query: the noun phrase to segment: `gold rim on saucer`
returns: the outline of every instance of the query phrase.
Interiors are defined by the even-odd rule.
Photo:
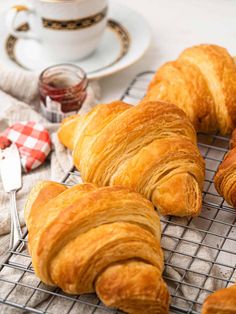
[[[93,71],[88,72],[87,74],[92,74],[100,71],[110,67],[114,65],[119,62],[119,61],[125,57],[129,50],[131,42],[129,34],[127,30],[118,22],[112,19],[110,19],[109,21],[108,19],[107,27],[114,32],[119,40],[120,41],[121,47],[119,54],[115,59],[115,60],[104,66],[100,68]],[[6,40],[5,48],[8,56],[13,62],[22,68],[26,70],[31,70],[29,69],[23,65],[21,63],[17,58],[16,54],[15,53],[15,49],[18,39],[18,38],[12,35],[9,35]],[[28,31],[29,29],[29,25],[25,23],[18,27],[16,31]]]

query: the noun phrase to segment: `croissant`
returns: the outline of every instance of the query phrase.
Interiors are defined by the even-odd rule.
[[[217,291],[209,296],[208,296],[203,305],[202,312],[202,314],[236,314],[236,285],[235,285],[228,288],[221,289]]]
[[[231,148],[227,154],[225,156],[222,162],[218,168],[215,175],[214,180],[215,187],[218,193],[222,196],[223,196],[227,203],[236,208],[236,129],[235,129],[232,134],[232,135],[230,143],[230,148]]]
[[[190,119],[197,131],[210,132],[219,130],[223,134],[230,133],[236,125],[236,66],[234,61],[225,48],[214,45],[200,45],[185,49],[176,61],[166,63],[157,71],[148,89],[145,101],[153,101],[160,100],[174,103],[184,111]]]
[[[42,281],[49,285],[58,285],[64,292],[72,294],[79,294],[96,292],[103,303],[108,306],[118,308],[128,313],[135,314],[147,313],[152,314],[168,314],[169,294],[165,283],[162,278],[163,264],[163,254],[160,244],[161,228],[159,218],[151,203],[139,194],[122,187],[103,187],[99,188],[92,184],[77,185],[70,188],[55,182],[46,181],[38,183],[32,190],[25,205],[25,216],[28,232],[29,251],[32,257],[32,261],[35,272]]]
[[[201,193],[204,177],[204,162],[196,145],[196,133],[191,123],[183,111],[176,106],[162,102],[148,102],[133,106],[118,101],[105,105],[98,105],[86,115],[73,117],[64,121],[59,130],[58,137],[63,144],[73,150],[73,162],[81,174],[83,181],[97,184],[98,186],[119,185],[130,188],[140,193],[153,202],[162,215],[194,216],[200,213],[202,198]]]

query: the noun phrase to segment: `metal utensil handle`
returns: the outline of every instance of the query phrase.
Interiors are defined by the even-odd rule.
[[[10,204],[11,216],[13,223],[13,231],[11,231],[13,234],[13,242],[14,246],[21,238],[22,240],[22,235],[19,218],[16,205],[16,191],[12,191],[8,194],[10,194]],[[12,235],[11,236],[12,238]]]
[[[10,238],[9,247],[9,251],[12,250],[12,249],[14,245],[14,228],[13,219],[12,210],[10,210],[10,225],[11,223],[10,228]]]

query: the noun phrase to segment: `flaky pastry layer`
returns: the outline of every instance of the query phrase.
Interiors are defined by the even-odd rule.
[[[55,182],[45,181],[38,184],[32,189],[25,207],[25,216],[28,229],[29,248],[35,273],[43,282],[49,285],[58,285],[65,293],[79,294],[96,292],[102,301],[108,306],[119,308],[128,313],[137,314],[142,312],[167,314],[169,305],[169,295],[167,287],[162,278],[162,273],[164,265],[163,254],[160,244],[161,227],[159,218],[151,203],[139,194],[122,187],[103,187],[99,188],[93,184],[78,185],[68,188],[64,185]]]

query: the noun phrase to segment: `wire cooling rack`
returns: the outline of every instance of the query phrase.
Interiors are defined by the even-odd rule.
[[[236,279],[236,211],[226,204],[222,198],[218,195],[214,187],[213,178],[216,170],[223,158],[228,148],[229,139],[218,135],[209,135],[199,134],[198,138],[199,148],[206,161],[206,176],[203,194],[203,208],[200,216],[196,218],[184,218],[166,217],[161,218],[162,224],[162,244],[165,255],[165,270],[163,275],[172,294],[170,313],[199,313],[205,297],[218,288],[230,286]],[[11,308],[14,313],[57,313],[64,314],[83,313],[89,314],[122,313],[116,310],[111,310],[107,308],[99,301],[95,295],[73,296],[65,294],[57,288],[50,288],[44,285],[34,274],[30,256],[20,251],[20,246],[27,241],[27,232],[17,247],[11,251],[0,267],[0,313],[4,313]],[[128,103],[135,104],[144,96],[147,86],[154,72],[145,72],[136,77],[125,92],[121,99]],[[72,185],[80,181],[80,176],[76,170],[71,170],[61,182],[68,185]]]

